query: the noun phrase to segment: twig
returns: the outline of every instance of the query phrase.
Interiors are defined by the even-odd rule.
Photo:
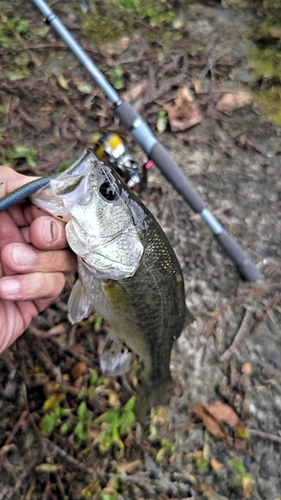
[[[266,284],[255,287],[254,289],[249,292],[242,295],[237,296],[231,299],[223,306],[215,311],[211,312],[212,313],[203,311],[202,313],[212,317],[213,320],[214,316],[215,315],[222,314],[230,307],[240,302],[245,302],[247,299],[256,297],[257,296],[261,295],[267,291],[267,290],[271,290],[281,288],[281,282],[275,282],[277,283]]]
[[[72,346],[76,343],[75,340],[75,335],[77,328],[77,324],[73,324],[71,328],[68,336],[68,344],[70,347],[74,347]]]
[[[44,498],[52,500],[58,500],[57,496],[55,496],[51,490],[50,474],[47,474],[46,485],[44,492]],[[64,499],[64,496],[63,497]]]
[[[19,419],[14,426],[4,445],[5,446],[9,445],[14,438],[17,432],[24,421],[29,412],[27,411],[29,410],[25,410],[22,414]],[[1,450],[0,453],[0,473],[3,465],[4,453],[1,453]]]
[[[229,360],[229,359],[236,350],[237,346],[243,341],[244,333],[245,335],[245,330],[249,320],[252,316],[252,313],[248,310],[246,310],[245,314],[240,327],[237,332],[232,343],[228,349],[219,357],[219,362],[224,362]]]
[[[97,361],[97,355],[90,352],[87,352],[85,348],[80,344],[76,343],[72,346],[67,343],[58,341],[58,340],[54,335],[48,339],[59,351],[64,353],[68,356],[73,357],[79,361],[85,362],[88,366],[92,367]]]
[[[204,354],[202,364],[202,366],[206,366],[209,362],[209,358],[212,350],[214,347],[214,340],[213,336],[209,336],[207,340]]]
[[[39,359],[47,369],[51,372],[55,379],[60,385],[62,381],[62,377],[60,367],[54,365],[44,344],[40,338],[41,337],[37,336],[37,341],[39,349],[35,350],[34,352]]]
[[[185,496],[193,492],[189,485],[176,481],[172,481],[166,478],[149,480],[147,476],[134,475],[114,474],[109,475],[116,477],[122,484],[131,483],[135,485],[139,488],[146,493],[150,495],[150,498],[159,498],[159,494],[172,495],[172,496],[181,495]]]
[[[122,484],[131,483],[138,487],[152,498],[155,494],[155,490],[153,486],[149,482],[147,477],[143,477],[135,475],[131,475],[129,476],[125,474],[117,474],[119,475],[114,475],[118,480]]]
[[[19,52],[33,50],[38,50],[48,48],[61,48],[65,49],[66,47],[65,43],[55,42],[55,41],[47,43],[37,44],[25,44],[23,47],[22,40],[19,40],[21,46],[10,48],[6,48],[0,51],[0,56],[8,54],[12,52]],[[87,46],[84,46],[84,49],[88,52],[92,52],[96,54],[100,55],[100,52],[95,48]],[[125,62],[129,63],[138,62],[138,59],[134,59],[133,58]],[[144,57],[140,58],[139,59],[144,59]]]
[[[247,428],[248,432],[252,435],[255,435],[271,441],[276,442],[281,444],[281,437],[262,431],[254,429],[251,429]]]
[[[55,470],[54,475],[56,479],[57,485],[62,496],[62,498],[65,498],[65,492],[63,484],[59,475],[58,471],[56,471]]]
[[[31,500],[32,496],[34,498],[32,495],[36,485],[36,479],[34,476],[31,480],[31,483],[25,497],[25,500]]]
[[[91,474],[93,473],[93,469],[91,468],[85,468],[85,465],[81,463],[70,455],[56,444],[50,440],[46,438],[43,438],[43,441],[46,448],[50,453],[52,459],[63,459],[64,462],[68,464],[81,470],[85,470]]]
[[[278,303],[281,299],[281,292],[278,292],[274,297],[270,305],[266,311],[264,313],[261,318],[257,320],[250,333],[249,337],[250,337],[254,336],[257,332],[260,326],[266,319],[274,309]]]

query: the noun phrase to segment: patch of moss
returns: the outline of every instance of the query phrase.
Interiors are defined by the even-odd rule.
[[[263,78],[276,78],[281,82],[281,53],[279,48],[275,46],[270,46],[262,49],[256,48],[251,51],[249,56],[248,61],[250,65],[254,70],[254,74],[258,79]]]
[[[106,42],[111,42],[121,38],[126,34],[130,34],[137,30],[141,30],[150,41],[156,41],[164,46],[169,45],[173,40],[176,41],[181,34],[180,30],[176,29],[172,24],[175,16],[175,12],[167,7],[167,3],[161,0],[157,0],[152,3],[151,0],[107,0],[103,2],[95,2],[94,6],[87,11],[82,19],[82,26],[83,32],[93,40],[95,44],[100,45]]]
[[[274,16],[267,19],[261,22],[255,26],[251,29],[247,31],[247,37],[250,38],[256,42],[262,44],[271,44],[271,43],[275,44],[278,38],[278,30],[281,34],[281,9],[277,9]]]
[[[123,26],[123,22],[117,19],[113,19],[106,16],[101,18],[100,16],[90,15],[85,18],[82,23],[82,29],[85,34],[91,37],[92,41],[97,45],[100,45],[106,42],[110,42],[118,40],[124,32]]]
[[[271,122],[278,126],[281,126],[281,85],[270,88],[270,89],[266,90],[262,90],[255,93],[255,102],[259,105],[261,114],[265,114]]]
[[[280,0],[262,0],[262,6],[265,11],[272,11],[274,12],[275,10],[280,8]]]
[[[256,42],[255,48],[251,51],[248,57],[249,65],[253,68],[253,72],[257,80],[263,80],[263,84],[262,89],[255,91],[254,98],[259,107],[260,112],[276,125],[281,125],[281,53],[280,49],[281,45],[281,8],[276,9],[274,17],[270,17],[256,26],[246,35]]]

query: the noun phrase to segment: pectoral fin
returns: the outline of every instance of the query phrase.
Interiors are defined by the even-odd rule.
[[[85,288],[80,279],[78,279],[75,283],[71,292],[68,302],[68,318],[71,324],[76,323],[89,316],[92,310],[92,303],[90,300]]]
[[[126,313],[132,311],[133,307],[131,299],[125,289],[121,285],[118,281],[112,280],[106,280],[101,283],[102,289],[107,298],[113,307],[119,311]]]

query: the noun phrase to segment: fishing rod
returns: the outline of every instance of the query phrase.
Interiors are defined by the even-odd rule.
[[[44,0],[32,0],[41,12],[45,21],[49,23],[57,32],[76,57],[85,68],[94,80],[114,106],[114,113],[121,123],[131,134],[135,140],[159,169],[165,178],[172,184],[175,189],[185,200],[194,212],[198,213],[211,230],[217,240],[228,256],[236,265],[242,277],[249,281],[254,281],[259,277],[260,273],[251,259],[234,239],[229,234],[206,206],[203,200],[193,187],[187,177],[175,161],[153,133],[146,122],[137,112],[130,102],[121,99],[116,91],[80,45]]]

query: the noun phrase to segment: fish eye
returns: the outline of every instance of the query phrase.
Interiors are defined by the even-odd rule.
[[[102,197],[108,201],[115,201],[118,197],[118,190],[116,185],[107,181],[106,181],[100,186],[99,191]]]

